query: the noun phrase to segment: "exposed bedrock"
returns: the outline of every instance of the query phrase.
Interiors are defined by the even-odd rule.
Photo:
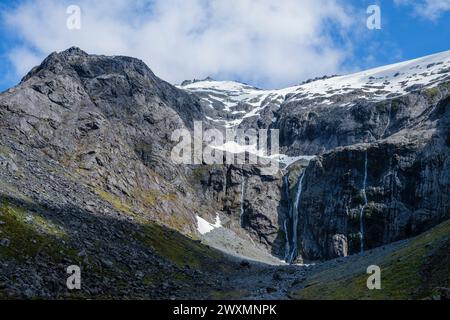
[[[364,250],[416,235],[445,220],[450,218],[450,153],[448,141],[449,129],[449,101],[443,101],[434,111],[429,119],[429,123],[437,122],[430,139],[425,132],[411,133],[411,139],[404,139],[405,133],[400,137],[395,136],[387,140],[370,144],[363,144],[347,147],[341,147],[324,154],[313,161],[306,171],[303,193],[299,209],[300,220],[299,227],[299,242],[302,248],[302,256],[309,260],[331,258],[359,252],[361,243],[361,218],[363,229]],[[364,190],[365,159],[367,153],[367,182]],[[364,201],[364,191],[367,196],[367,206]]]
[[[404,129],[422,121],[427,117],[431,107],[449,95],[449,86],[447,82],[435,88],[417,91],[401,97],[376,102],[372,102],[362,99],[351,101],[351,95],[340,97],[336,103],[330,104],[323,104],[323,100],[285,103],[280,110],[278,120],[272,127],[280,130],[280,142],[282,149],[293,155],[301,154],[308,155],[316,155],[340,146],[345,146],[365,142],[374,142],[388,137]]]

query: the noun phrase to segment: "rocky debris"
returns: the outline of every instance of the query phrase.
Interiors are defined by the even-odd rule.
[[[267,293],[270,294],[278,291],[276,290],[278,289],[271,287],[267,287],[269,288],[266,288]]]
[[[439,287],[435,289],[438,290],[440,294],[439,300],[450,300],[450,289],[448,288]]]
[[[10,243],[10,240],[6,238],[2,238],[4,239],[0,239],[0,246],[5,247],[9,247]]]
[[[337,235],[333,235],[331,244],[332,246],[331,251],[331,255],[333,256],[340,257],[338,256],[344,257],[348,255],[348,241],[346,236],[342,234],[335,234]]]
[[[222,227],[221,228],[217,228],[202,236],[202,242],[225,253],[238,258],[262,262],[271,265],[279,265],[283,263],[266,250],[267,248],[253,240],[250,236],[243,233],[240,235],[228,228]],[[222,220],[224,225],[228,224],[226,220]]]
[[[13,160],[7,158],[1,155],[0,156],[0,166],[2,166],[7,170],[11,172],[15,172],[18,171],[18,167],[17,166],[13,161]]]

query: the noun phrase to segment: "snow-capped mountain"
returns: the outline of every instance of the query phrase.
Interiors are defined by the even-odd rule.
[[[199,97],[207,111],[209,120],[225,127],[238,127],[244,120],[260,116],[263,111],[269,107],[275,112],[282,104],[300,102],[304,106],[313,107],[317,105],[337,105],[347,107],[360,100],[371,101],[378,101],[401,96],[418,89],[435,87],[438,83],[448,80],[450,73],[450,50],[421,58],[342,76],[337,76],[313,81],[296,86],[277,90],[264,90],[234,81],[215,81],[210,78],[200,81],[187,81],[178,87],[193,93]]]

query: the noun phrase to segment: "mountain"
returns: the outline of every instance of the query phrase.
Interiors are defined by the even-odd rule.
[[[298,86],[277,90],[263,90],[241,83],[230,81],[215,81],[210,78],[203,80],[185,81],[179,88],[189,91],[200,97],[201,101],[207,108],[215,110],[215,116],[210,120],[230,127],[239,125],[244,122],[254,118],[267,126],[277,120],[279,110],[281,105],[292,104],[294,108],[329,107],[339,106],[350,110],[354,104],[363,101],[377,102],[403,96],[413,91],[418,91],[419,89],[436,87],[440,83],[448,81],[450,70],[449,51],[438,54],[344,76],[324,77],[308,81]]]
[[[398,242],[432,232],[450,218],[450,113],[449,108],[450,52],[346,76],[326,77],[287,89],[264,90],[236,82],[211,80],[189,81],[176,87],[158,78],[142,61],[130,57],[90,55],[76,48],[52,54],[25,76],[20,84],[0,94],[0,298],[140,298],[145,299],[274,298],[303,297],[299,291],[325,267],[344,258],[350,269],[356,256],[367,262],[376,250],[397,251]],[[171,153],[176,143],[171,136],[177,130],[193,133],[196,121],[201,121],[205,129],[279,129],[281,152],[272,158],[280,163],[280,170],[271,176],[256,164],[179,164],[172,160]],[[66,286],[66,267],[79,264],[83,272],[82,291],[69,291]],[[252,148],[235,143],[218,146],[229,153],[254,152]],[[449,287],[444,277],[439,277],[436,286]],[[435,288],[427,288],[422,297],[431,295]],[[311,268],[301,262],[316,263]]]
[[[280,129],[281,152],[292,159],[315,156],[304,171],[294,167],[286,174],[290,179],[278,179],[278,187],[290,190],[283,202],[283,191],[277,196],[281,199],[276,216],[286,216],[271,225],[271,231],[283,229],[290,239],[294,235],[297,239],[290,240],[291,246],[301,244],[296,255],[307,260],[326,259],[354,253],[415,235],[449,218],[449,144],[450,138],[448,114],[450,70],[450,51],[439,54],[344,76],[326,77],[294,87],[280,90],[262,90],[234,82],[220,81],[202,81],[189,84],[180,87],[199,97],[208,115],[207,119],[216,125],[228,127]],[[259,231],[261,226],[252,226],[252,216],[264,216],[273,222],[274,216],[262,211],[249,200],[247,213],[250,228],[282,258],[283,247],[289,246],[283,234],[278,233],[277,238],[267,240],[267,236]],[[305,176],[300,190],[297,182],[304,172]],[[301,195],[298,203],[291,203],[299,191]],[[288,212],[295,207],[296,213]],[[284,221],[290,222],[284,227]]]
[[[20,84],[0,95],[1,142],[0,155],[0,191],[1,287],[0,296],[58,298],[68,295],[65,268],[73,264],[81,266],[84,271],[82,297],[117,297],[168,298],[177,292],[169,292],[163,286],[172,287],[176,281],[159,283],[160,279],[170,279],[177,276],[189,282],[196,282],[204,276],[193,268],[208,269],[221,257],[219,253],[171,231],[165,226],[170,226],[186,234],[193,234],[196,230],[195,210],[207,214],[210,208],[202,208],[193,194],[185,192],[189,186],[178,168],[166,161],[173,142],[169,140],[171,129],[191,127],[194,117],[202,119],[199,101],[156,77],[145,64],[138,60],[126,57],[91,56],[76,48],[52,54],[39,66],[26,75]],[[177,287],[186,295],[191,293],[189,287]],[[213,288],[213,284],[205,281],[201,286]]]

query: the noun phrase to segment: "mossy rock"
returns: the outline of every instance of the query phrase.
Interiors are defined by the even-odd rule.
[[[438,87],[432,87],[434,88],[429,88],[425,90],[426,96],[427,94],[428,99],[432,100],[440,95],[440,91]]]

